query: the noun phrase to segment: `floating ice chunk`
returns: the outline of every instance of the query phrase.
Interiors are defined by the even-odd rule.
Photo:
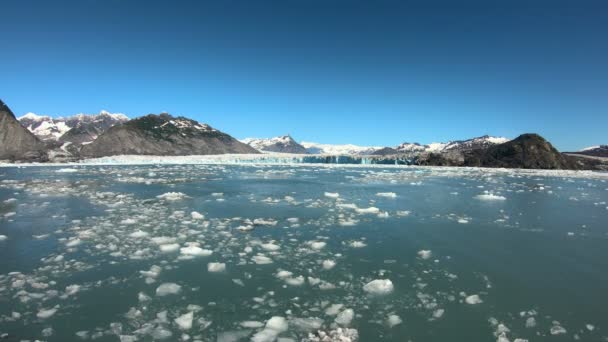
[[[585,327],[586,327],[588,331],[593,331],[595,328],[595,326],[591,324],[586,324]]]
[[[62,168],[55,171],[57,173],[72,173],[80,171],[78,169],[70,168]]]
[[[176,201],[181,200],[187,197],[189,197],[183,193],[179,192],[168,192],[161,195],[159,195],[156,197],[162,200],[172,201]]]
[[[325,260],[322,262],[322,266],[325,270],[329,270],[335,267],[336,263],[335,261],[331,260]]]
[[[367,208],[356,208],[355,211],[360,214],[376,214],[380,213],[380,209],[375,207],[371,207]]]
[[[181,286],[175,283],[162,283],[156,290],[156,295],[159,296],[164,296],[176,294],[180,293],[181,289]]]
[[[554,320],[553,325],[550,329],[550,333],[551,335],[555,335],[566,334],[567,332],[567,330],[563,327],[561,326],[559,322],[555,321]]]
[[[158,326],[152,331],[151,336],[154,340],[163,340],[171,338],[173,334],[170,330],[166,329],[161,326]]]
[[[304,284],[305,280],[306,279],[302,276],[298,276],[292,278],[292,277],[284,279],[285,283],[292,286],[300,286]]]
[[[322,249],[326,246],[326,242],[320,241],[310,241],[307,243],[312,249],[316,250],[320,250]]]
[[[403,322],[401,318],[397,315],[396,314],[392,314],[388,316],[387,321],[387,325],[391,328],[402,323]]]
[[[465,300],[466,303],[472,305],[483,303],[482,299],[478,296],[480,295],[474,294],[476,295],[471,295],[466,297]]]
[[[65,291],[68,296],[74,295],[80,291],[81,286],[75,284],[73,285],[66,286]]]
[[[8,239],[9,238],[5,235],[0,235],[0,241],[4,241]]]
[[[273,263],[273,260],[270,258],[262,254],[259,254],[252,257],[253,262],[259,265],[269,264]]]
[[[139,292],[138,295],[138,301],[141,302],[145,302],[151,300],[151,297],[150,297],[144,293],[143,292]]]
[[[338,324],[342,326],[346,326],[350,325],[354,317],[354,310],[353,310],[349,308],[342,311],[338,314],[334,321]]]
[[[188,247],[184,247],[180,248],[180,254],[187,256],[202,257],[209,256],[214,253],[213,252],[213,251],[206,249],[201,248],[197,246],[186,246]]]
[[[465,224],[469,223],[469,220],[462,218],[458,219],[457,222],[461,224]]]
[[[374,295],[385,295],[392,292],[394,288],[392,281],[388,279],[377,279],[370,282],[363,286],[364,291]]]
[[[339,198],[340,194],[338,193],[325,192],[324,195],[325,197],[332,198]]]
[[[273,242],[269,242],[260,245],[264,250],[269,251],[276,251],[280,249],[281,247]]]
[[[176,243],[173,243],[169,244],[163,244],[159,246],[161,252],[165,253],[169,253],[177,251],[180,247],[180,245]]]
[[[208,272],[224,272],[226,269],[226,265],[225,263],[213,262],[209,262],[207,266]]]
[[[253,220],[253,224],[256,225],[277,226],[275,225],[279,222],[277,220],[271,219],[267,219],[257,218]]]
[[[445,311],[444,309],[437,309],[432,313],[433,318],[438,319],[442,317],[444,315]]]
[[[536,326],[537,325],[535,317],[528,317],[525,323],[525,327],[528,328],[532,328]]]
[[[319,318],[315,317],[312,317],[308,318],[294,318],[290,320],[289,324],[296,327],[298,330],[305,331],[313,331],[317,330],[322,327],[323,321],[323,320]]]
[[[187,313],[182,315],[175,319],[174,321],[178,326],[181,330],[188,330],[192,328],[193,323],[194,313],[193,312],[189,312]]]
[[[338,314],[344,305],[342,304],[332,304],[325,310],[325,314],[329,316],[334,316]]]
[[[392,192],[380,192],[376,194],[376,196],[390,198],[395,198],[397,197],[396,193]]]
[[[476,199],[486,201],[500,201],[505,200],[507,199],[503,196],[498,195],[491,193],[487,191],[484,191],[484,194],[482,194],[475,196]]]
[[[272,342],[276,340],[279,334],[288,330],[288,321],[283,317],[275,316],[268,320],[264,329],[253,336],[251,340],[253,342]]]
[[[137,223],[137,220],[130,218],[126,219],[125,219],[120,222],[120,224],[127,225],[132,225]]]
[[[77,238],[75,238],[70,240],[66,243],[67,248],[68,247],[74,247],[80,245],[82,243],[81,239]]]
[[[128,235],[130,236],[130,237],[138,239],[140,238],[144,238],[150,235],[148,234],[150,233],[145,232],[141,230],[138,230]]]
[[[45,319],[49,318],[55,314],[58,310],[59,306],[55,306],[54,308],[46,309],[40,309],[37,314],[37,317],[41,319]]]
[[[411,212],[409,211],[397,211],[397,215],[402,217],[409,216]]]
[[[418,256],[421,258],[426,260],[427,259],[431,258],[432,254],[431,250],[421,250],[418,252]]]
[[[255,321],[244,321],[240,323],[240,326],[244,328],[255,329],[256,329],[260,328],[264,326],[264,324],[263,322]]]
[[[367,244],[362,241],[353,241],[349,243],[350,247],[355,248],[362,248],[367,246]]]
[[[193,220],[200,220],[204,219],[204,215],[203,215],[196,211],[192,211],[194,212],[191,212],[191,216]]]
[[[176,238],[164,236],[160,236],[158,237],[152,237],[150,240],[156,244],[160,245],[174,243]]]
[[[342,226],[354,226],[358,224],[359,222],[359,220],[353,218],[349,218],[345,219],[341,218],[339,220],[339,225]]]

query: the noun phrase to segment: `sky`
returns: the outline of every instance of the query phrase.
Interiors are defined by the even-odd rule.
[[[513,138],[524,132],[540,133],[562,151],[576,150],[590,145],[608,144],[608,1],[516,0],[441,1],[371,0],[219,0],[215,1],[93,0],[61,1],[2,0],[0,39],[0,96],[18,116],[30,112],[54,116],[98,112],[102,109],[134,117],[163,111],[200,120],[238,138],[291,134],[298,141],[393,146],[407,141],[425,143],[463,139],[486,134]]]

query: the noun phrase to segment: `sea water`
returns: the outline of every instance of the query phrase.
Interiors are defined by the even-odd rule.
[[[591,173],[439,168],[296,165],[66,165],[0,168],[0,340],[90,341],[349,341],[606,341],[608,332],[608,174]]]

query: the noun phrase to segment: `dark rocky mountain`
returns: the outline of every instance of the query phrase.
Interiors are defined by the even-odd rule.
[[[511,141],[502,144],[491,146],[486,149],[474,151],[470,154],[465,156],[465,165],[470,166],[498,167],[513,168],[538,169],[580,169],[584,166],[579,164],[575,158],[563,154],[558,151],[551,144],[538,134],[524,134]]]
[[[232,153],[260,153],[250,146],[242,143],[232,137],[205,124],[201,124],[196,121],[182,117],[175,117],[164,113],[159,115],[152,114],[131,120],[125,123],[111,127],[91,143],[83,146],[80,152],[83,157],[96,157],[133,154],[138,155],[166,155],[170,156],[185,155],[198,155]]]
[[[595,146],[584,149],[580,151],[574,152],[569,152],[569,154],[575,154],[588,156],[599,157],[608,158],[608,145],[598,145],[600,146]]]
[[[17,160],[28,161],[43,161],[47,160],[47,147],[33,134],[29,130],[22,126],[8,106],[0,99],[0,160],[9,160],[13,161]]]
[[[540,136],[536,134],[524,134],[514,139],[504,143],[483,148],[466,151],[462,154],[460,158],[455,158],[448,153],[433,153],[420,157],[417,162],[422,165],[465,166],[495,167],[508,168],[541,169],[568,169],[572,170],[585,169],[597,169],[600,162],[593,160],[569,156],[561,153],[554,148],[550,143]]]
[[[248,138],[241,141],[259,151],[284,153],[301,154],[307,154],[308,152],[306,148],[298,143],[289,135],[284,136],[276,137],[268,139],[252,138]]]

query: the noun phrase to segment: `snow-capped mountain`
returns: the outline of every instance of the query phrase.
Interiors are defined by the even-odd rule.
[[[38,115],[32,113],[28,113],[18,119],[20,123],[42,140],[57,140],[81,143],[92,141],[100,134],[114,125],[128,121],[129,119],[126,115],[118,113],[111,113],[102,110],[99,114],[79,114],[68,117],[51,118],[50,116]]]
[[[350,144],[337,145],[327,144],[323,144],[312,142],[301,142],[300,144],[305,147],[309,154],[315,154],[340,155],[370,155],[374,154],[374,152],[383,148],[382,146],[361,146]]]
[[[461,152],[479,149],[483,149],[495,145],[504,143],[510,140],[506,138],[485,135],[483,136],[465,140],[452,141],[445,143],[433,143],[425,145],[417,143],[403,143],[393,149],[398,153],[411,154],[417,154],[427,152],[439,153],[453,151]]]
[[[98,157],[118,155],[159,155],[163,156],[196,155],[235,153],[251,153],[255,154],[259,152],[250,146],[242,143],[227,134],[215,129],[208,125],[183,117],[174,117],[166,113],[158,115],[151,114],[128,121],[124,124],[116,125],[108,129],[92,142],[84,145],[80,151],[81,155],[85,157]]]
[[[18,119],[21,124],[40,139],[45,140],[56,140],[70,129],[63,120],[54,119],[49,116],[37,115],[33,113],[28,113],[18,118]]]
[[[296,142],[290,135],[281,136],[272,138],[247,138],[240,141],[247,144],[261,152],[274,152],[283,153],[304,154],[308,153],[305,147]]]
[[[510,141],[511,140],[503,137],[495,137],[487,135],[483,136],[465,140],[455,141],[450,142],[445,145],[440,151],[448,151],[452,150],[465,151],[477,149],[481,149],[500,144]]]

